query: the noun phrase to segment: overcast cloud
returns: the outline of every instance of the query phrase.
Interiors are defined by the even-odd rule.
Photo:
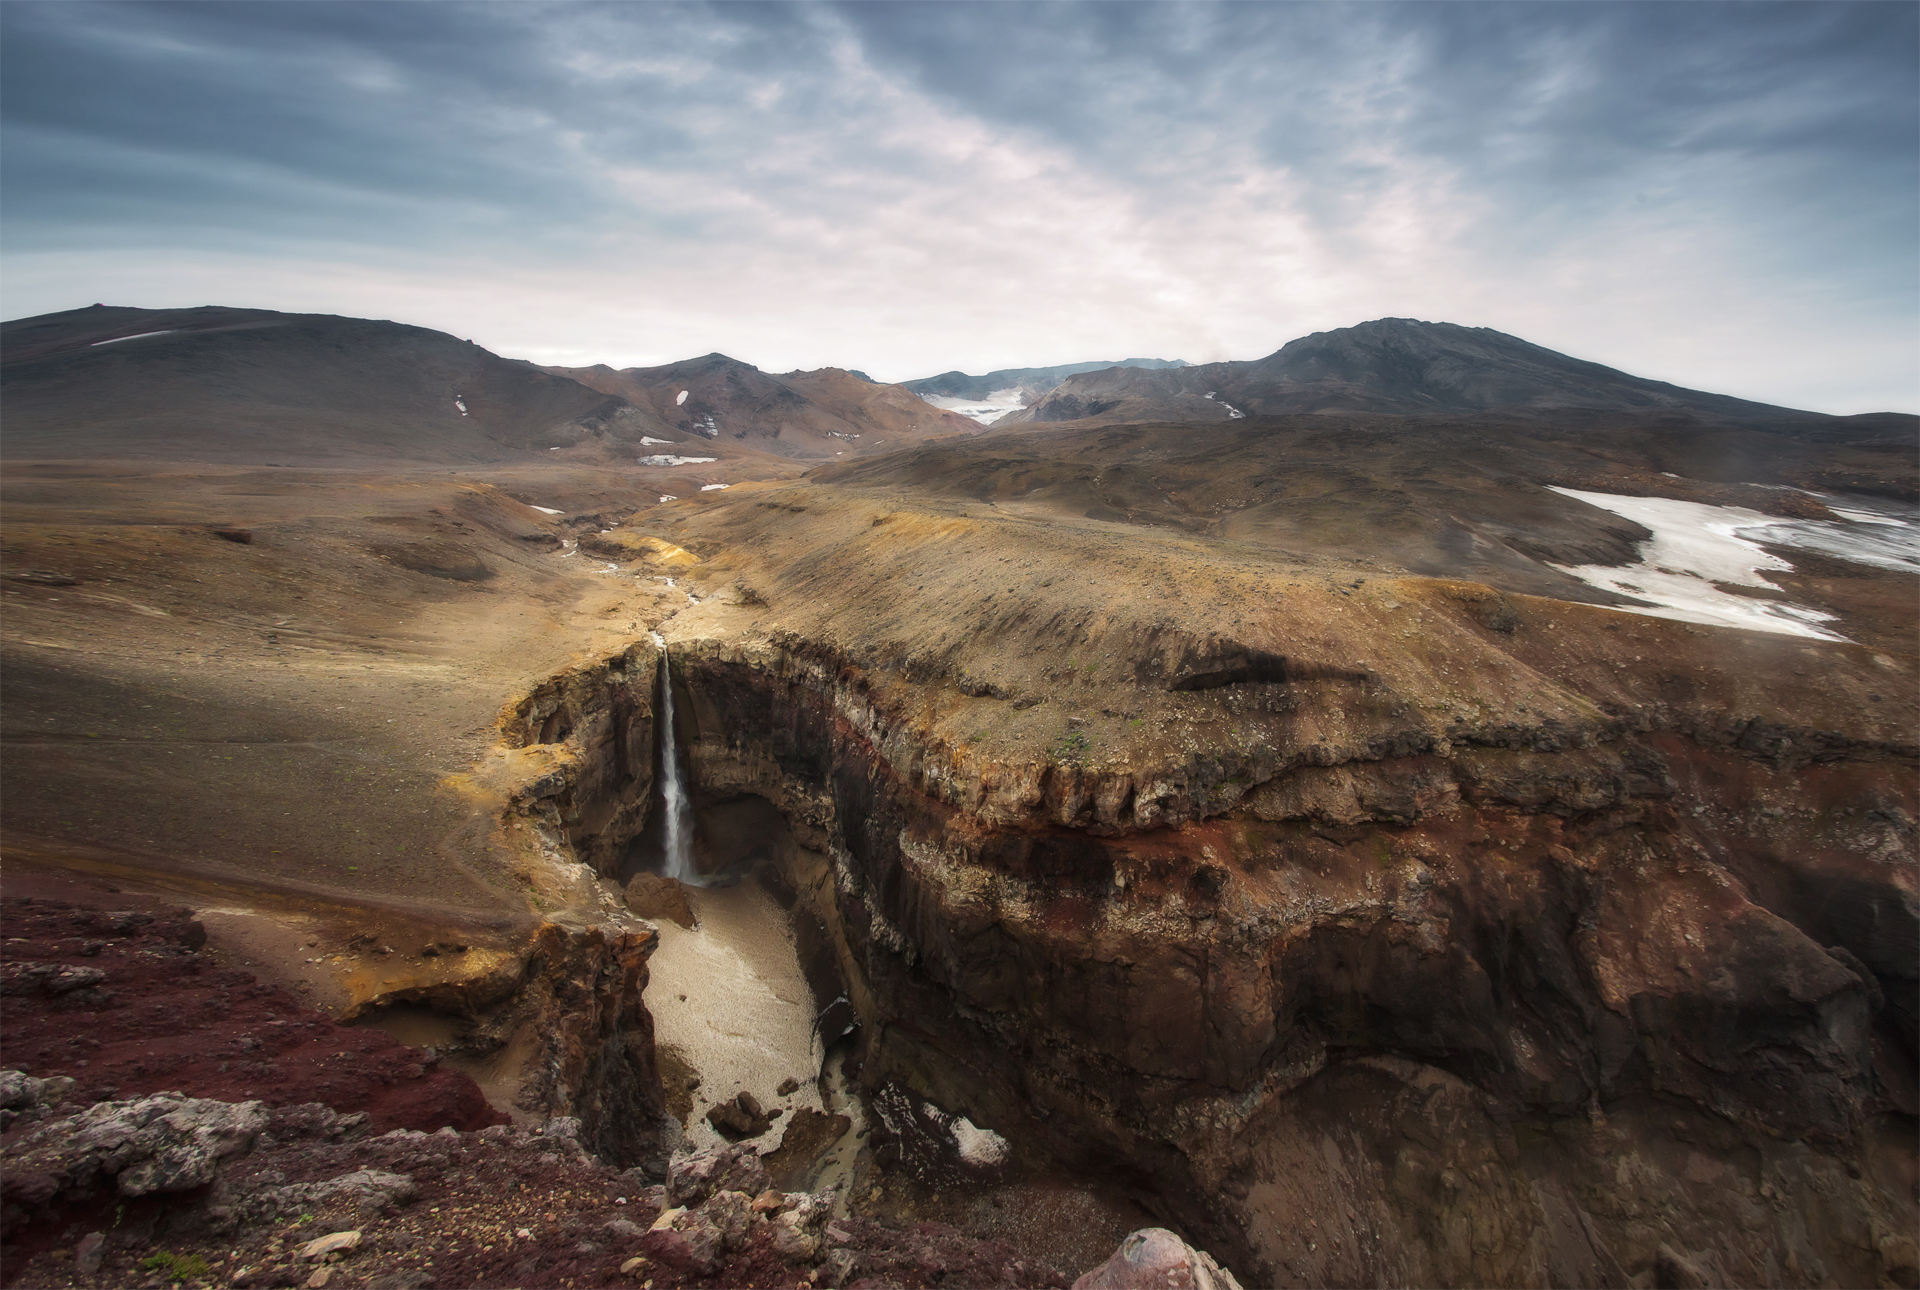
[[[159,306],[216,303],[401,318],[541,362],[648,364],[719,350],[772,370],[838,364],[888,379],[1136,355],[1204,360],[1260,357],[1300,334],[1390,314],[1496,327],[1552,348],[1681,384],[1826,411],[1920,410],[1919,8],[1910,4],[939,5],[95,4],[1,4],[4,309],[9,318],[101,301]]]

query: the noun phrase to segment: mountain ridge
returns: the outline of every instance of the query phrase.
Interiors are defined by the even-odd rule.
[[[251,462],[265,454],[289,460],[323,460],[346,451],[402,462],[500,463],[573,448],[593,456],[622,453],[654,426],[624,401],[506,358],[444,332],[390,321],[212,306],[175,310],[96,306],[0,323],[7,394],[7,457],[96,456]]]
[[[1326,412],[1453,413],[1506,408],[1692,412],[1717,417],[1766,420],[1820,415],[1654,381],[1554,351],[1496,330],[1402,318],[1383,318],[1295,339],[1266,357],[1157,371],[1114,369],[1073,375],[1029,407],[1003,417],[996,425],[1099,419],[1107,421],[1226,421],[1236,416]]]
[[[835,368],[773,377],[718,352],[651,369],[545,367],[497,354],[446,332],[387,320],[218,306],[165,309],[97,305],[0,323],[7,391],[6,455],[11,459],[92,456],[288,464],[359,453],[397,463],[499,464],[517,460],[590,465],[675,465],[646,459],[688,443],[702,459],[762,455],[828,461],[893,442],[979,430],[974,423],[929,405],[910,393]]]
[[[955,433],[978,433],[976,423],[926,402],[899,386],[880,384],[846,369],[832,367],[776,375],[717,352],[657,366],[616,369],[603,365],[586,368],[545,367],[539,370],[568,378],[647,410],[659,423],[689,441],[736,442],[778,455],[806,459],[829,459],[886,445]]]

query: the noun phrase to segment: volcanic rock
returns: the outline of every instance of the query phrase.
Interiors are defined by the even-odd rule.
[[[193,1189],[209,1183],[225,1159],[247,1152],[269,1120],[261,1102],[234,1104],[168,1094],[117,1102],[100,1102],[76,1114],[48,1120],[6,1143],[6,1177],[0,1188],[7,1201],[43,1207],[57,1197],[82,1198],[109,1184],[125,1197]]]
[[[666,1199],[670,1205],[681,1207],[696,1206],[718,1191],[735,1191],[754,1196],[771,1186],[771,1181],[755,1150],[742,1144],[675,1156],[668,1170]]]

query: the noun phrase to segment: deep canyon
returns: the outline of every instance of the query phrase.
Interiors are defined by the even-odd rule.
[[[681,757],[702,881],[757,885],[795,964],[790,1004],[816,1016],[780,1117],[748,1138],[795,1189],[832,1179],[849,1215],[940,1220],[1019,1243],[1009,1210],[1058,1205],[1101,1242],[1150,1221],[1177,1230],[1252,1285],[1918,1285],[1920,669],[1915,572],[1775,543],[1766,586],[1713,582],[1715,593],[1793,607],[1782,631],[1690,622],[1578,574],[1632,565],[1651,531],[1566,492],[1664,498],[1808,525],[1914,524],[1912,418],[1831,418],[1686,402],[1379,409],[1364,369],[1342,368],[1339,405],[1200,422],[1067,420],[861,446],[811,410],[798,437],[727,437],[756,388],[707,361],[734,401],[620,373],[650,404],[374,324],[312,324],[381,358],[357,399],[403,409],[427,430],[343,446],[295,393],[334,353],[291,323],[222,314],[171,351],[90,353],[102,323],[77,310],[10,342],[7,377],[23,427],[5,461],[6,867],[157,893],[199,910],[209,933],[334,1016],[433,1046],[523,1126],[574,1116],[588,1152],[657,1177],[734,1092],[656,1031],[667,904],[627,905],[628,882],[659,864],[664,757]],[[218,359],[181,438],[98,414]],[[713,445],[715,486],[678,484],[706,464],[637,466],[640,433]],[[262,447],[242,432],[279,404],[301,408],[284,440]],[[179,319],[110,311],[127,334]],[[889,392],[887,435],[912,427]]]

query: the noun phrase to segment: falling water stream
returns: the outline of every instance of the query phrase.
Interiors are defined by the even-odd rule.
[[[685,790],[674,731],[674,703],[669,657],[665,641],[657,632],[652,637],[661,650],[663,703],[659,726],[665,815],[665,875],[690,886],[705,885],[693,864],[690,823],[691,809]]]

